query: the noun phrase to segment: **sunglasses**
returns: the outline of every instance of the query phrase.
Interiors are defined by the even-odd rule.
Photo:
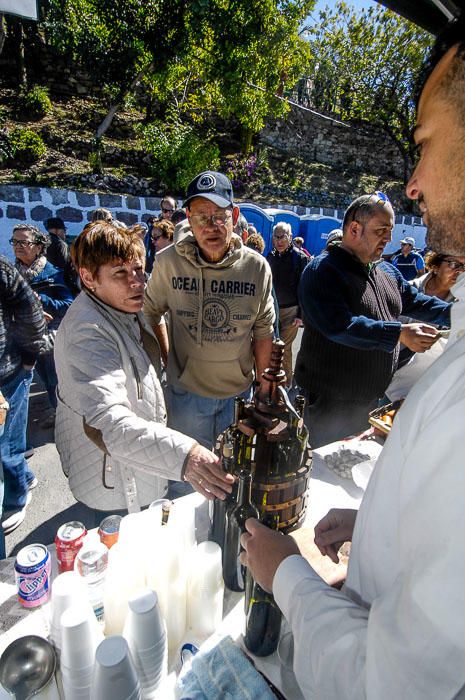
[[[165,213],[173,213],[174,211],[174,209],[170,208],[166,208],[162,207],[162,212]]]
[[[386,194],[380,191],[375,191],[372,196],[373,196],[377,198],[377,204],[390,204],[390,200]]]
[[[442,262],[444,262],[447,264],[449,268],[455,271],[460,270],[461,272],[465,271],[465,263],[459,263],[461,262],[454,260],[446,259]]]

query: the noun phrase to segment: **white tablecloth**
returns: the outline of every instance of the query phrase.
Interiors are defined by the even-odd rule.
[[[28,634],[35,634],[47,638],[49,629],[49,604],[33,610],[24,609],[17,601],[14,574],[14,557],[0,562],[0,654],[15,639]],[[363,492],[352,480],[340,478],[326,466],[323,456],[326,448],[313,451],[313,465],[307,514],[305,523],[313,527],[326,513],[331,507],[358,508]],[[220,627],[205,644],[210,646],[227,634],[240,642],[244,626],[243,595],[228,592],[225,597],[225,617]],[[266,658],[254,657],[255,665],[281,690],[288,700],[301,700],[301,695],[288,670],[283,673],[276,653]],[[208,507],[206,503],[199,509],[199,516],[197,524],[197,537],[200,542],[206,537]],[[173,678],[164,691],[163,700],[170,700],[174,695]],[[56,571],[56,563],[54,545],[48,547],[52,557],[52,578]],[[194,494],[185,498],[192,499],[193,503],[198,503],[199,495]],[[185,641],[200,641],[190,639],[186,632]],[[173,668],[177,666],[177,659],[172,659]],[[288,628],[283,620],[283,632]]]

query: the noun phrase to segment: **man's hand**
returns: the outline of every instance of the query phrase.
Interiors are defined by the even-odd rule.
[[[234,482],[234,478],[231,474],[225,473],[222,469],[219,458],[212,452],[199,444],[195,444],[191,449],[188,455],[186,468],[184,475],[184,480],[190,483],[194,489],[210,500],[216,497],[222,500],[226,497],[226,493],[230,493]]]
[[[351,542],[357,514],[357,511],[352,509],[331,509],[324,518],[321,519],[315,528],[315,536],[314,540],[322,555],[327,555],[334,563],[339,563],[338,551],[343,543],[350,540]]]
[[[401,328],[401,332],[398,340],[413,351],[420,353],[424,352],[432,346],[437,338],[437,330],[435,327],[419,323],[414,323],[410,324],[402,324]]]
[[[241,544],[244,549],[240,556],[241,563],[250,569],[253,577],[265,591],[272,592],[272,586],[275,573],[281,562],[290,555],[301,553],[295,540],[291,537],[272,530],[253,518],[248,518],[245,525],[247,531],[241,535]]]
[[[303,323],[302,319],[296,317],[294,320],[293,325],[299,328],[299,327],[303,327]]]

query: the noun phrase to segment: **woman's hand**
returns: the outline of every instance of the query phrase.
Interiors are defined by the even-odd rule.
[[[234,477],[222,470],[221,463],[218,457],[212,452],[199,444],[195,444],[191,449],[187,458],[187,463],[184,475],[184,480],[190,483],[194,489],[210,500],[216,497],[222,500],[226,497],[226,493],[231,493],[234,481]]]
[[[357,514],[357,510],[349,509],[331,509],[324,518],[321,519],[315,528],[315,536],[314,540],[322,555],[327,555],[335,563],[339,563],[338,551],[344,542],[351,541],[355,524]]]

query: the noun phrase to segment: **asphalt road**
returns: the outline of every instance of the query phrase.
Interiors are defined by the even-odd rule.
[[[44,429],[39,425],[49,407],[47,396],[40,383],[34,381],[31,389],[29,415],[28,441],[35,449],[34,455],[30,458],[29,463],[38,480],[38,485],[32,492],[32,499],[27,509],[25,520],[17,529],[6,537],[7,556],[13,556],[25,545],[33,543],[51,544],[60,525],[71,520],[77,520],[89,525],[89,510],[75,500],[70,490],[67,479],[62,470],[60,460],[54,441],[54,433],[52,428]],[[293,346],[294,361],[301,342],[302,331],[300,329]]]
[[[34,543],[48,544],[53,542],[57,529],[61,524],[70,520],[85,520],[88,516],[83,507],[76,502],[69,488],[68,481],[62,471],[60,460],[55,446],[53,428],[46,429],[40,428],[40,423],[49,407],[47,396],[40,384],[34,382],[31,389],[29,416],[28,441],[35,449],[35,453],[29,460],[29,464],[38,479],[38,485],[32,492],[32,499],[27,509],[25,520],[17,529],[6,537],[7,556],[15,555],[19,549],[27,544]]]

